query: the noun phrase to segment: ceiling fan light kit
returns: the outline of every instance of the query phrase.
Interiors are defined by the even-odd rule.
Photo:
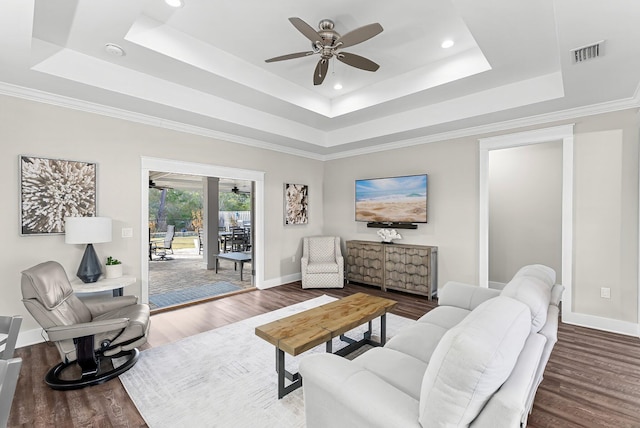
[[[311,41],[313,50],[284,55],[264,60],[268,63],[304,57],[317,54],[322,55],[314,70],[313,81],[314,85],[320,85],[325,80],[329,65],[329,60],[334,57],[347,65],[364,70],[374,72],[378,69],[379,65],[368,59],[358,55],[342,51],[342,49],[361,43],[377,35],[383,31],[383,27],[378,23],[369,24],[349,32],[342,36],[334,30],[334,22],[329,19],[324,19],[319,22],[317,31],[300,18],[292,17],[288,19],[296,29]]]

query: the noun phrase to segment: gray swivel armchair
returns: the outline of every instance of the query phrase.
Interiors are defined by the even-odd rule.
[[[146,342],[150,324],[150,312],[147,304],[138,304],[135,296],[108,297],[89,301],[82,301],[74,294],[65,271],[59,263],[52,261],[47,261],[23,271],[21,287],[24,305],[48,335],[49,340],[55,344],[63,361],[51,369],[45,376],[45,381],[52,389],[65,390],[76,389],[105,382],[126,371],[134,365],[139,355],[138,347]],[[118,357],[124,357],[124,363],[115,367],[109,360]]]
[[[303,238],[303,253],[301,261],[302,288],[340,288],[344,287],[344,260],[341,253],[340,242],[340,238],[332,236],[315,236]]]

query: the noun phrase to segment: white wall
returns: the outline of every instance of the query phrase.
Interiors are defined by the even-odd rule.
[[[324,217],[325,233],[339,235],[344,240],[360,239],[365,240],[378,240],[376,228],[367,228],[364,222],[355,222],[354,204],[356,179],[428,173],[428,224],[419,224],[418,230],[399,230],[403,243],[438,246],[439,255],[438,264],[438,281],[440,286],[450,280],[477,283],[478,232],[478,147],[476,138],[458,140],[419,145],[412,147],[348,158],[329,161],[325,163]]]
[[[426,144],[324,162],[274,152],[10,97],[0,96],[0,174],[4,188],[4,202],[0,207],[0,218],[4,226],[3,255],[0,265],[0,314],[26,314],[23,330],[37,326],[20,303],[20,271],[45,260],[58,259],[72,276],[84,250],[79,246],[65,245],[63,236],[37,236],[21,237],[19,233],[18,156],[22,154],[94,162],[98,162],[98,214],[114,218],[114,242],[96,245],[100,257],[109,254],[125,261],[125,271],[140,278],[141,240],[141,157],[145,156],[232,167],[265,172],[265,279],[275,283],[299,276],[300,239],[305,235],[335,234],[347,239],[377,239],[376,230],[354,221],[354,183],[357,178],[429,173],[429,222],[414,230],[401,230],[405,243],[439,246],[439,286],[450,280],[475,283],[478,279],[478,139],[484,135]],[[574,303],[579,312],[637,324],[638,304],[638,124],[635,110],[581,118],[575,121],[576,168],[580,172],[581,150],[593,145],[600,148],[613,144],[616,154],[598,174],[615,176],[615,187],[606,191],[620,193],[595,211],[592,221],[576,210],[576,225],[590,220],[595,229],[606,223],[606,231],[617,230],[612,248],[594,248],[594,238],[586,244],[581,241],[580,226],[576,227]],[[283,186],[285,182],[309,184],[310,225],[284,227],[283,222]],[[599,298],[599,284],[588,284],[581,269],[581,254],[590,251],[612,251],[620,256],[618,261],[608,259],[599,268],[611,289],[612,299],[608,303]],[[134,228],[134,238],[118,238],[121,227]],[[587,188],[579,178],[576,183],[577,198]],[[139,295],[135,288],[127,291]]]
[[[561,235],[562,227],[562,141],[489,151],[489,281],[504,283],[509,281],[521,266],[528,264],[540,263],[551,267],[556,271],[557,277],[561,279],[562,245]]]
[[[574,209],[574,281],[572,285],[575,323],[630,334],[638,334],[638,118],[635,109],[575,119],[574,134],[576,173],[575,181],[576,203]],[[449,280],[478,283],[478,200],[479,196],[478,139],[497,135],[495,134],[419,145],[385,152],[329,161],[325,163],[324,215],[325,233],[340,235],[344,239],[377,240],[376,229],[367,229],[365,224],[354,222],[354,180],[360,178],[429,173],[429,223],[413,231],[402,231],[405,243],[439,246],[439,287]],[[591,192],[590,183],[581,171],[585,169],[599,176],[606,176],[599,185],[612,194],[594,206],[581,205],[580,198]],[[609,146],[614,152],[605,157],[596,172],[590,165],[582,165],[584,150],[591,150],[592,145],[605,152]],[[611,288],[611,300],[600,299],[599,290],[604,284]],[[501,133],[505,134],[536,129],[530,127]],[[590,263],[609,250],[611,255],[604,255],[601,262]],[[569,122],[563,121],[536,128],[552,127]],[[597,285],[588,279],[595,269]],[[586,156],[593,161],[599,157],[596,152]],[[600,245],[596,245],[599,236],[604,237]],[[582,236],[586,229],[591,235]]]
[[[588,315],[595,320],[602,319],[596,326],[605,329],[639,334],[638,303],[638,150],[639,134],[637,110],[629,110],[586,118],[578,125],[575,138],[574,239],[574,270],[573,299],[574,313]],[[611,299],[605,299],[600,297],[600,287],[610,287]],[[622,323],[610,323],[606,320],[616,320]]]
[[[625,259],[624,253],[630,248],[637,251],[629,240],[631,233],[638,235],[633,225],[624,221],[624,207],[623,200],[629,197],[628,191],[636,186],[625,186],[622,167],[624,144],[623,129],[582,134],[575,148],[575,175],[576,179],[575,198],[575,245],[574,281],[576,285],[573,295],[574,311],[576,312],[631,321],[635,320],[635,305],[629,303],[631,296],[635,294],[632,286],[623,282],[623,274],[636,267],[632,260]],[[611,299],[605,299],[600,297],[601,287],[611,288]]]
[[[10,97],[0,96],[0,175],[2,179],[4,203],[0,205],[0,218],[4,227],[3,254],[0,264],[0,314],[24,314],[23,331],[37,326],[21,304],[20,271],[48,259],[60,261],[70,277],[74,275],[83,253],[82,246],[64,244],[64,236],[19,236],[19,182],[18,155],[24,155],[96,162],[98,181],[98,215],[112,217],[114,224],[113,242],[95,245],[99,258],[110,254],[123,261],[125,272],[141,278],[140,255],[148,249],[140,247],[141,225],[141,157],[146,156],[231,167],[265,172],[265,281],[278,284],[299,276],[300,243],[302,236],[321,233],[323,225],[322,162],[145,125]],[[283,220],[283,186],[285,182],[305,183],[310,187],[310,223],[304,226],[285,227]],[[120,238],[121,227],[131,227],[134,231],[134,238]],[[141,295],[139,280],[136,286],[127,287],[125,293]]]

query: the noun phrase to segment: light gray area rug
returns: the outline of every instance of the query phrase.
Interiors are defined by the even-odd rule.
[[[180,341],[143,351],[137,364],[119,378],[144,419],[150,427],[154,427],[281,428],[305,427],[302,387],[278,401],[277,396],[277,375],[275,371],[275,347],[255,335],[255,327],[292,314],[336,300],[326,295],[297,304],[180,340]],[[415,321],[388,313],[387,320],[387,338],[391,337],[403,326]],[[290,372],[296,372],[299,359],[313,352],[325,352],[324,344],[296,357],[286,354],[287,368]],[[366,325],[347,335],[359,339]],[[374,320],[373,325],[373,336],[379,335],[379,320]],[[334,350],[344,347],[344,343],[335,338],[333,345]]]

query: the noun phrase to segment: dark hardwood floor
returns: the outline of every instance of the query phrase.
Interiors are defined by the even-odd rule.
[[[544,380],[539,389],[529,421],[529,427],[640,427],[640,339],[562,324],[559,330],[559,339],[548,364]],[[43,377],[47,370],[60,360],[56,348],[44,343],[16,350],[17,356],[23,358],[23,365],[9,421],[9,427],[145,427],[144,422],[119,381],[113,380],[105,384],[74,391],[53,391],[44,384]],[[374,288],[350,284],[343,289],[318,289],[302,290],[298,282],[274,288],[240,294],[169,312],[153,314],[150,338],[143,349],[159,346],[192,335],[325,294],[339,298],[360,291],[392,298],[400,302],[393,313],[414,319],[418,318],[437,305],[425,298],[396,292],[384,293]]]

